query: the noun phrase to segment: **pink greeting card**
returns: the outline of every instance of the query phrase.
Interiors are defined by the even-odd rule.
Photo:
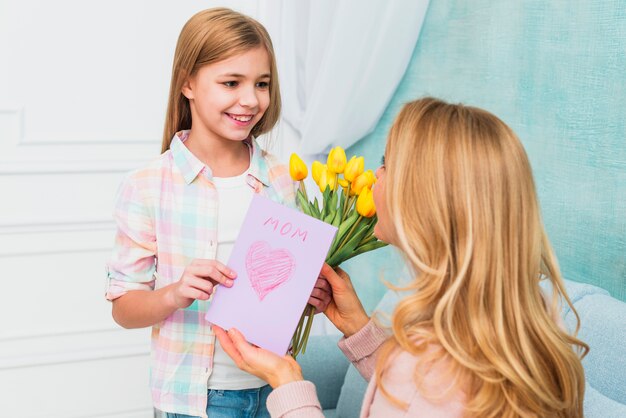
[[[311,293],[337,229],[333,226],[277,203],[263,196],[254,195],[227,266],[238,272],[232,288],[220,286],[214,295],[206,316],[207,320],[225,329],[236,328],[252,343],[281,355],[286,353],[292,336]]]

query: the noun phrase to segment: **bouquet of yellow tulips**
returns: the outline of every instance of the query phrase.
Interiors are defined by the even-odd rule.
[[[338,230],[325,261],[332,267],[337,267],[343,262],[355,256],[388,245],[374,237],[373,232],[377,219],[371,188],[377,180],[372,170],[364,171],[364,158],[353,156],[348,162],[344,150],[338,146],[330,151],[326,164],[314,160],[311,169],[313,179],[318,186],[322,195],[321,207],[317,197],[310,202],[303,180],[308,176],[307,165],[295,154],[291,155],[289,167],[292,179],[299,182],[296,200],[301,212],[335,226]],[[300,352],[304,353],[311,328],[315,309],[311,304],[306,306],[292,339],[292,355],[295,359]]]

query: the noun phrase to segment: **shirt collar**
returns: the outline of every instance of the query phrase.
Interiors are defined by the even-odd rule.
[[[170,149],[174,161],[182,174],[186,184],[190,184],[200,173],[203,173],[211,181],[213,177],[212,170],[201,161],[184,145],[184,141],[188,138],[189,130],[184,130],[176,133],[173,137],[170,145]],[[269,176],[265,154],[254,137],[251,136],[244,140],[246,144],[251,150],[249,173],[266,187],[269,186]]]

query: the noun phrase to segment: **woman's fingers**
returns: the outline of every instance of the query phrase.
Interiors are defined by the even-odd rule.
[[[316,313],[324,312],[328,306],[331,300],[332,296],[327,290],[318,288],[314,288],[310,297],[308,303],[312,305],[316,308]]]
[[[314,287],[327,292],[327,293],[331,293],[332,289],[330,285],[326,279],[324,278],[319,277],[316,282],[315,286]]]
[[[242,370],[246,365],[245,361],[242,356],[238,349],[234,343],[229,333],[225,331],[220,327],[216,325],[212,325],[213,329],[220,343],[222,348],[233,360],[237,366]]]
[[[352,280],[350,280],[350,276],[340,267],[335,267],[334,272],[346,282],[350,284],[351,287],[352,285]]]
[[[251,352],[256,349],[256,348],[251,345],[245,338],[241,332],[234,328],[231,328],[228,333],[235,347],[241,354],[241,355],[245,362],[253,353]]]
[[[332,298],[332,289],[330,285],[326,279],[319,277],[316,282],[315,286],[309,298],[308,303],[316,308],[316,314],[320,313],[325,311]]]
[[[332,288],[332,292],[344,290],[346,288],[346,284],[344,281],[328,264],[324,263],[320,273],[320,277],[325,278]]]

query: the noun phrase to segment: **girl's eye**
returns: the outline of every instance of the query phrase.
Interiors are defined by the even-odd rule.
[[[238,83],[237,81],[227,81],[221,84],[225,85],[227,87],[235,87],[239,84]]]
[[[384,169],[385,165],[385,158],[384,154],[381,158],[381,165]]]
[[[269,82],[262,81],[257,83],[257,87],[260,88],[265,89],[269,87]]]

